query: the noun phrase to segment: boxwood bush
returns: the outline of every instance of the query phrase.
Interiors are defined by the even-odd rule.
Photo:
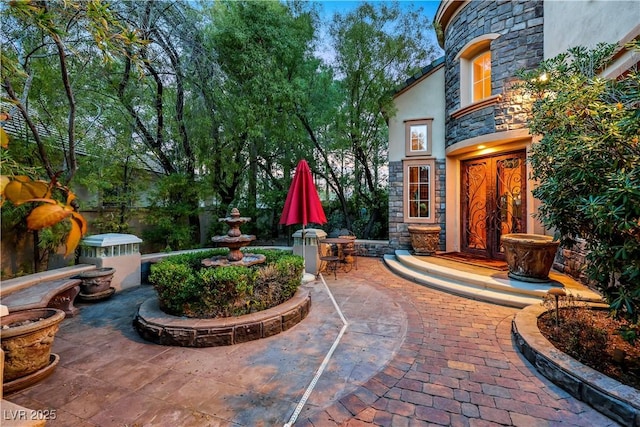
[[[149,281],[157,292],[161,309],[172,315],[200,318],[211,318],[237,316],[267,309],[280,304],[292,297],[300,284],[303,272],[303,258],[284,250],[261,250],[252,248],[249,252],[265,255],[266,260],[264,264],[247,267],[242,266],[202,267],[201,260],[218,255],[227,255],[228,249],[218,249],[171,256],[152,266]]]

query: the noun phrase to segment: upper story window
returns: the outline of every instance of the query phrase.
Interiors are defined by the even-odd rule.
[[[432,127],[432,123],[433,119],[422,119],[418,120],[411,120],[405,121],[405,156],[427,156],[431,155],[432,147],[431,139]]]
[[[455,118],[492,104],[499,101],[499,95],[491,95],[492,88],[491,81],[492,77],[491,48],[491,43],[501,35],[492,33],[490,34],[485,34],[470,41],[464,46],[456,56],[460,66],[460,104],[459,108],[451,113],[452,117]]]
[[[472,91],[472,102],[477,102],[489,97],[491,94],[491,51],[487,51],[475,57],[472,61],[471,79]]]

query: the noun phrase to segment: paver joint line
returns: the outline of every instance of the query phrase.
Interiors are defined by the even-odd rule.
[[[329,362],[332,356],[347,328],[349,324],[345,318],[336,301],[326,283],[322,274],[319,274],[323,284],[343,323],[343,326],[340,331],[333,344],[306,390],[288,422],[283,427],[292,427],[307,401],[319,379]]]

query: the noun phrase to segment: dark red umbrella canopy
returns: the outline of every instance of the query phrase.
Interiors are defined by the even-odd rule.
[[[327,221],[320,199],[313,181],[311,171],[305,159],[299,161],[298,165],[287,196],[280,220],[280,224],[288,225],[295,224],[301,224],[305,226],[310,223],[321,224],[327,223]]]

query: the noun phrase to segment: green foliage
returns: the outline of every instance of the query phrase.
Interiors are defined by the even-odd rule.
[[[149,281],[153,284],[158,296],[162,308],[168,312],[174,314],[182,313],[185,304],[195,298],[198,293],[198,287],[192,270],[187,264],[164,261],[156,265],[152,266]]]
[[[248,297],[253,294],[253,284],[255,280],[255,270],[239,266],[229,266],[214,268],[202,268],[196,273],[197,281],[202,288],[198,299],[189,304],[189,311],[193,312],[196,317],[225,317],[244,314],[249,304]]]
[[[30,161],[44,168],[49,179],[57,178],[61,182],[70,183],[77,169],[78,144],[98,120],[92,110],[96,110],[92,103],[100,103],[91,89],[96,81],[94,68],[101,62],[105,63],[127,56],[132,46],[145,44],[136,31],[126,27],[123,21],[118,20],[109,5],[97,0],[88,2],[71,1],[57,2],[11,1],[3,7],[0,16],[3,33],[3,49],[1,73],[4,90],[3,98],[17,106],[11,114],[19,114],[28,124],[28,152],[32,154]],[[58,170],[59,164],[64,164],[64,170]],[[65,162],[58,161],[62,154]],[[37,147],[34,154],[34,142]]]
[[[160,178],[157,187],[150,193],[151,205],[146,220],[149,227],[143,231],[143,239],[152,244],[160,244],[166,251],[187,249],[197,247],[199,243],[193,235],[194,230],[189,221],[190,216],[197,216],[199,211],[197,203],[192,202],[197,199],[198,186],[190,180],[187,176],[179,174],[173,174]]]
[[[624,316],[637,323],[640,309],[640,145],[637,138],[640,133],[640,74],[635,69],[616,79],[608,79],[598,76],[611,59],[616,46],[603,44],[592,50],[578,47],[542,63],[537,70],[520,73],[527,93],[533,97],[533,116],[529,125],[532,134],[541,135],[541,141],[533,145],[530,155],[532,178],[540,184],[533,190],[534,196],[542,201],[538,216],[545,226],[556,231],[564,245],[571,245],[579,238],[585,239],[588,252],[586,273],[604,295],[615,314]],[[637,41],[631,48],[640,50]]]
[[[226,254],[228,250],[218,249],[171,256],[151,267],[150,282],[156,288],[162,309],[172,314],[206,318],[236,316],[266,309],[282,303],[293,296],[301,282],[303,267],[303,258],[288,251],[251,249],[251,253],[265,254],[266,260],[264,265],[251,267],[234,266],[210,268],[203,267],[201,263],[203,259]]]
[[[636,341],[640,338],[640,326],[636,324],[637,325],[624,325],[618,330],[623,339],[628,342],[632,345],[635,345]]]
[[[92,227],[96,233],[100,234],[105,233],[123,233],[127,234],[130,233],[128,222],[121,220],[121,217],[114,212],[102,212],[100,216],[91,223]]]

